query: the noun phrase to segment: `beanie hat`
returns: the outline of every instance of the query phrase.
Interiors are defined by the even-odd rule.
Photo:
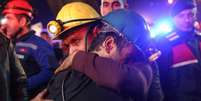
[[[170,11],[172,17],[176,16],[177,14],[186,9],[191,9],[195,7],[196,6],[194,2],[192,1],[194,0],[177,0],[173,5],[171,9],[171,13]]]

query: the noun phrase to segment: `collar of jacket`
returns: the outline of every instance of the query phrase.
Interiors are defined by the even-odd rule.
[[[35,34],[35,31],[32,30],[30,31],[24,35],[20,37],[13,41],[16,42],[23,41],[28,39],[33,35]]]
[[[190,31],[186,32],[179,30],[175,29],[177,30],[175,30],[165,37],[168,39],[168,40],[172,42],[172,41],[176,41],[180,40],[181,42],[181,40],[185,41],[195,37],[195,35],[197,35],[194,29]]]

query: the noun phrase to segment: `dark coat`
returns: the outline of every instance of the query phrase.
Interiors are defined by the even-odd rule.
[[[200,101],[201,99],[201,79],[200,81],[201,75],[201,53],[200,48],[201,50],[201,37],[196,31],[188,32],[175,31],[164,38],[159,39],[157,44],[162,53],[162,54],[158,61],[161,78],[161,82],[165,97],[165,101]]]
[[[26,84],[26,76],[24,71],[19,61],[16,57],[16,55],[14,51],[14,49],[11,44],[11,43],[4,35],[0,34],[0,101],[23,101],[27,100],[26,89],[25,90]]]
[[[132,101],[131,98],[125,97],[119,94],[119,93],[107,88],[99,86],[95,82],[90,79],[85,75],[84,74],[77,71],[70,69],[72,70],[67,70],[59,73],[59,74],[54,76],[50,82],[48,88],[48,94],[47,99],[52,99],[55,101]]]
[[[95,54],[91,53],[82,52],[78,52],[75,56],[74,58],[72,67],[76,70],[81,72],[85,74],[97,83],[98,85],[106,87],[114,90],[119,92],[124,95],[129,96],[130,96],[137,101],[142,101],[146,99],[150,85],[151,85],[153,74],[152,75],[152,70],[149,64],[145,62],[137,62],[130,64],[120,64],[120,63],[108,58],[101,57]]]

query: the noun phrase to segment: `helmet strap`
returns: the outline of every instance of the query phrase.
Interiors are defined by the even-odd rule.
[[[91,33],[93,29],[93,25],[92,27],[93,23],[91,26],[90,24],[88,28],[87,26],[87,31],[84,38],[86,39],[84,39],[85,41],[85,52],[88,52],[88,37]]]

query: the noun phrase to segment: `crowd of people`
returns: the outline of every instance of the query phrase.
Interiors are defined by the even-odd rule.
[[[148,24],[142,16],[134,11],[129,9],[129,3],[125,0],[100,0],[100,13],[88,4],[81,2],[73,2],[65,4],[58,13],[55,19],[49,22],[47,26],[49,32],[41,32],[40,37],[36,36],[34,31],[30,29],[31,22],[34,18],[33,7],[29,4],[28,0],[9,0],[1,13],[3,16],[0,26],[0,87],[0,100],[3,101],[113,101],[201,101],[201,37],[201,33],[194,25],[196,18],[197,4],[192,0],[176,0],[172,6],[170,14],[174,25],[174,30],[167,34],[154,40],[150,38],[150,30]],[[52,39],[61,41],[60,45],[52,43]],[[53,34],[53,38],[50,38],[49,34]]]

